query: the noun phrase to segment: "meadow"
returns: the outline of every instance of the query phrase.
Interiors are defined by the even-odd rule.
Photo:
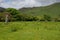
[[[5,24],[4,22],[0,22],[0,40],[60,40],[60,22],[12,22]]]

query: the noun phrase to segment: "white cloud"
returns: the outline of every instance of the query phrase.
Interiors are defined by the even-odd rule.
[[[42,5],[40,4],[39,4],[34,0],[25,0],[25,6],[28,7],[40,6]]]
[[[0,0],[1,3],[3,0]]]
[[[53,3],[57,1],[55,0],[0,0],[0,7],[4,7],[8,8],[9,7],[17,8],[28,7],[34,7],[39,6],[48,5]]]
[[[42,6],[49,5],[56,2],[56,0],[35,0],[36,2],[41,3]]]

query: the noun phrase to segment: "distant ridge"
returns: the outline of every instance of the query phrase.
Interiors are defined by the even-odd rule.
[[[0,12],[4,12],[5,10],[5,8],[1,7],[0,8]]]
[[[60,1],[59,3],[55,3],[51,5],[47,6],[39,7],[27,8],[24,7],[24,8],[19,9],[19,10],[22,14],[26,14],[36,16],[41,16],[45,14],[55,17],[59,15],[60,15]],[[0,7],[0,12],[4,12],[6,9],[7,8]]]
[[[55,3],[53,4],[48,6],[40,7],[27,8],[24,8],[18,9],[22,12],[20,13],[28,14],[31,15],[29,14],[39,16],[46,14],[51,16],[55,16],[53,17],[60,15],[60,3]]]

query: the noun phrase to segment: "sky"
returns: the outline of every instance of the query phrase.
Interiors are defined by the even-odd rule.
[[[19,9],[17,8],[29,7],[35,7],[42,6],[46,6],[52,4],[56,2],[60,2],[60,0],[0,0],[0,7],[11,8],[15,8]]]

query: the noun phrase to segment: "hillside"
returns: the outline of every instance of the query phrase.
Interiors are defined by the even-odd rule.
[[[39,16],[41,16],[45,14],[55,17],[59,15],[60,15],[60,3],[56,3],[48,6],[40,7],[27,8],[23,8],[19,9],[21,12],[21,13],[32,15],[36,16],[34,15]]]
[[[1,7],[0,8],[0,12],[4,12],[5,10],[5,8]]]

